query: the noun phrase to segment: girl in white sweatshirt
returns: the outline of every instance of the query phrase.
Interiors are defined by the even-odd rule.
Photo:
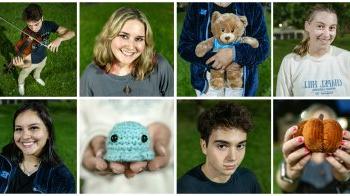
[[[337,23],[337,15],[333,9],[328,8],[317,5],[312,8],[304,25],[305,31],[304,38],[299,45],[294,48],[293,52],[284,57],[278,75],[276,94],[278,96],[350,96],[350,52],[340,48],[331,45],[335,38],[338,24]]]

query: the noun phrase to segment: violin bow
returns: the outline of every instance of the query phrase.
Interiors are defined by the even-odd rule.
[[[0,15],[0,19],[1,19],[8,24],[17,30],[23,33],[28,36],[32,39],[39,43],[41,45],[47,48],[49,47],[38,40],[27,33],[23,31],[13,24],[9,22],[1,16]]]

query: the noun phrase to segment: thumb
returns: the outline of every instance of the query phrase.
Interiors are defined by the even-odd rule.
[[[96,166],[95,164],[97,170],[101,170],[101,171],[106,169],[107,168],[107,164],[105,160],[104,161],[103,156],[105,153],[105,145],[106,137],[102,136],[97,136],[93,138],[90,144],[91,146],[92,151],[95,157],[96,163],[95,161]]]
[[[105,152],[105,145],[106,137],[102,136],[97,136],[93,138],[90,143],[92,149],[95,156],[98,157],[102,157]]]
[[[157,142],[156,144],[155,142],[154,149],[155,150],[157,157],[158,155],[161,156],[167,156],[168,153],[167,152],[166,148],[162,142]]]

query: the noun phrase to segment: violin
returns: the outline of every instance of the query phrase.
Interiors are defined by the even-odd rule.
[[[31,54],[33,46],[33,45],[37,45],[42,43],[42,37],[38,34],[34,32],[27,27],[22,30],[22,32],[21,39],[15,43],[15,57],[19,57],[24,58],[30,54]],[[6,65],[6,70],[9,71],[13,69],[14,69],[13,61],[11,59],[11,62]],[[23,62],[26,63],[28,62]]]

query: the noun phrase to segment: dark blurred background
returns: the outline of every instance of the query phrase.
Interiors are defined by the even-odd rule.
[[[284,135],[287,129],[295,125],[302,120],[302,117],[305,113],[307,108],[315,104],[320,104],[325,105],[333,109],[337,116],[337,121],[341,124],[342,128],[348,130],[348,123],[350,119],[350,100],[274,100],[273,105],[273,150],[274,164],[273,168],[274,174],[273,173],[274,183],[274,193],[281,193],[281,191],[277,185],[275,179],[276,172],[283,157],[281,147],[283,141]]]

